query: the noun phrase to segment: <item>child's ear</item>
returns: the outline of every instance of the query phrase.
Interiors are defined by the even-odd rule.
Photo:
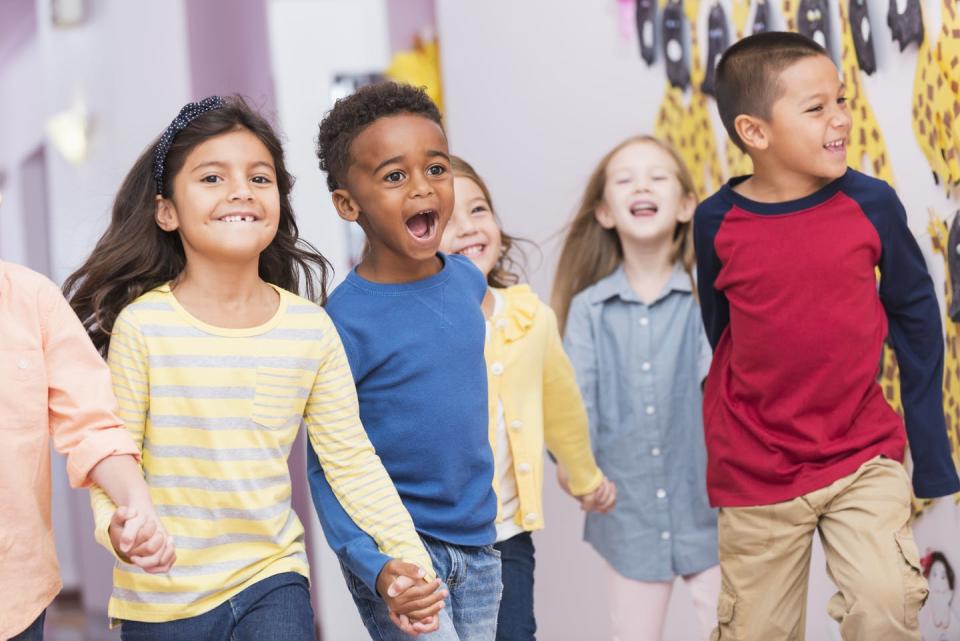
[[[613,229],[615,226],[615,221],[605,201],[601,201],[595,209],[594,216],[598,223],[605,229]]]
[[[765,121],[759,118],[746,114],[742,114],[737,116],[734,122],[734,128],[743,143],[747,148],[762,151],[768,148],[770,142]]]
[[[337,189],[332,194],[333,203],[340,217],[349,222],[356,222],[360,214],[360,208],[358,204],[346,189]]]
[[[170,200],[157,195],[156,199],[157,207],[155,215],[155,220],[158,226],[163,230],[169,232],[175,231],[179,227],[179,223],[176,208]]]
[[[691,221],[697,204],[697,201],[694,195],[690,194],[683,197],[680,208],[677,213],[677,221],[680,223],[687,223]]]

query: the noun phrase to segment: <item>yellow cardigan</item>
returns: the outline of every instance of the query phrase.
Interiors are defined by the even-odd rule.
[[[519,505],[515,522],[527,532],[544,527],[542,494],[544,463],[544,444],[569,473],[571,491],[578,496],[596,490],[604,477],[595,462],[590,443],[587,417],[571,363],[563,350],[554,312],[538,298],[526,284],[499,290],[504,299],[503,309],[491,318],[492,329],[486,341],[485,352],[488,374],[489,435],[492,448],[496,451],[497,399],[502,402],[508,441],[513,460],[513,469],[519,493]],[[502,506],[498,497],[498,522],[502,521]]]

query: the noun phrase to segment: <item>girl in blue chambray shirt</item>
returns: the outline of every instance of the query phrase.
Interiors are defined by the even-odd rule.
[[[716,512],[708,505],[705,480],[706,458],[702,420],[702,385],[712,359],[693,288],[692,216],[697,202],[690,173],[672,147],[650,136],[629,138],[609,152],[594,171],[566,237],[553,292],[553,305],[565,327],[565,348],[573,364],[589,416],[591,438],[597,462],[619,489],[618,504],[610,514],[587,514],[584,537],[608,563],[611,633],[614,641],[659,641],[675,577],[682,576],[692,594],[703,637],[707,639],[715,625],[720,579],[717,554]],[[558,468],[562,486],[564,470]]]

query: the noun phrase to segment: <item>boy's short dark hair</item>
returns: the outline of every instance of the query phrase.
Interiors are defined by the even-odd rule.
[[[408,85],[386,81],[362,87],[352,94],[338,100],[320,123],[316,149],[320,169],[327,173],[327,185],[331,192],[343,186],[344,179],[351,162],[350,149],[353,141],[361,131],[380,118],[406,113],[422,116],[435,122],[442,127],[442,118],[438,108],[422,89]]]
[[[747,151],[735,128],[735,120],[740,115],[745,114],[766,119],[770,118],[772,105],[782,94],[784,89],[779,82],[779,74],[786,68],[800,59],[817,55],[829,56],[825,49],[813,40],[799,33],[774,31],[755,34],[736,42],[724,52],[717,66],[716,75],[716,98],[720,117],[731,139],[741,150]]]

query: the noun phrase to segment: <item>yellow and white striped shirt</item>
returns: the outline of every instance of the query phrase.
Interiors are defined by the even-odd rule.
[[[114,588],[108,608],[110,618],[162,623],[205,613],[261,579],[284,572],[297,572],[309,578],[303,528],[291,506],[291,481],[286,461],[302,421],[306,425],[310,441],[341,504],[354,521],[376,541],[383,554],[421,565],[432,578],[432,564],[392,483],[360,423],[356,391],[339,336],[323,308],[278,287],[281,305],[272,319],[258,328],[226,329],[211,326],[188,314],[165,285],[141,296],[122,311],[115,322],[108,358],[121,416],[142,452],[142,465],[153,502],[177,548],[177,563],[167,575],[153,575],[119,561],[114,570]],[[102,490],[94,486],[91,498],[97,525],[97,540],[113,552],[107,529],[115,506]]]

